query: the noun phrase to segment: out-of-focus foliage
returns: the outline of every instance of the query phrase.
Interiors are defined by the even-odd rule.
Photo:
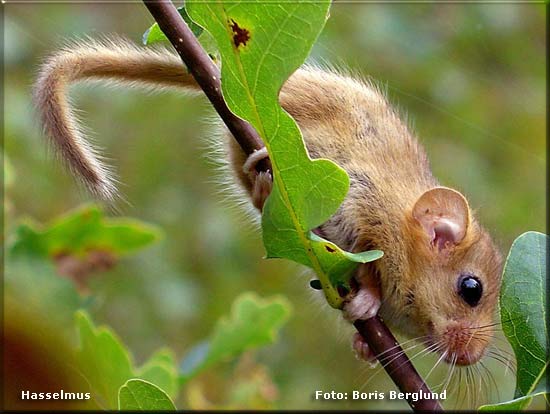
[[[204,370],[225,359],[235,358],[247,350],[273,342],[279,329],[288,318],[290,310],[288,302],[283,297],[263,300],[254,294],[243,294],[235,302],[231,318],[219,320],[206,350],[198,355],[196,346],[184,361],[193,361],[193,367],[179,374],[173,352],[167,349],[158,350],[140,367],[136,367],[131,352],[109,327],[95,327],[87,313],[81,310],[76,312],[76,328],[78,332],[78,349],[72,349],[67,343],[62,344],[69,351],[58,356],[60,368],[69,369],[82,377],[85,383],[78,392],[90,392],[90,405],[104,409],[151,410],[175,409],[172,399],[177,397],[182,384],[194,378]],[[52,319],[65,320],[70,313],[79,307],[86,307],[86,302],[80,300],[74,285],[62,278],[63,274],[58,269],[57,274],[47,265],[55,261],[55,256],[44,255],[42,249],[37,249],[34,238],[19,238],[16,243],[17,249],[12,249],[7,262],[11,272],[6,284],[10,300],[34,302],[38,307],[30,310],[29,319],[40,319],[41,312],[54,312]],[[31,358],[38,350],[28,346],[16,352],[9,345],[14,341],[8,328],[6,359],[17,361],[18,353],[22,353],[24,358]],[[86,215],[76,214],[68,227],[72,234],[87,235],[89,228],[78,224],[87,223]],[[21,382],[20,390],[10,390],[12,394],[29,388],[25,373],[15,367],[9,372]],[[17,314],[8,306],[6,314],[11,323],[18,321]],[[11,407],[22,407],[16,403],[17,398],[10,395]],[[32,388],[50,392],[57,392],[61,389],[50,389]],[[47,385],[49,372],[40,380]],[[22,290],[32,286],[33,290],[29,293]],[[58,231],[68,226],[56,225]],[[50,301],[55,301],[57,306],[49,306]],[[122,230],[120,240],[127,233]],[[62,342],[67,339],[61,334]],[[50,352],[58,353],[54,348]]]
[[[193,366],[179,374],[174,354],[168,349],[157,350],[141,367],[136,367],[131,352],[108,326],[96,328],[85,311],[76,310],[76,324],[79,346],[73,350],[66,342],[66,332],[60,335],[61,348],[68,348],[66,354],[57,355],[59,368],[72,370],[86,382],[77,392],[88,391],[91,396],[86,403],[95,408],[136,410],[160,410],[175,409],[172,399],[177,397],[182,384],[194,378],[205,369],[225,359],[235,358],[247,350],[273,342],[279,329],[288,318],[291,309],[288,301],[282,297],[264,301],[254,294],[243,294],[236,300],[231,318],[219,321],[206,348],[200,345],[204,352],[196,353],[199,347],[195,347],[184,361],[193,361]],[[138,220],[105,218],[100,209],[94,206],[87,206],[58,218],[49,227],[34,223],[22,224],[15,228],[15,236],[7,251],[6,291],[9,299],[8,303],[27,303],[28,319],[40,319],[43,313],[50,314],[55,322],[64,324],[75,310],[89,307],[87,300],[77,293],[77,288],[87,287],[87,278],[91,272],[100,273],[110,269],[116,264],[120,255],[135,251],[159,240],[159,230]],[[6,343],[8,352],[5,356],[14,366],[8,378],[17,377],[20,388],[10,389],[9,406],[13,408],[23,408],[15,394],[29,389],[29,381],[24,370],[16,366],[21,353],[21,359],[33,358],[30,354],[40,354],[34,345],[16,351],[10,346],[18,335],[7,328]],[[8,306],[6,315],[12,324],[20,320],[17,307]],[[31,391],[59,392],[63,388],[42,390],[40,381]],[[48,376],[54,372],[45,372],[41,382],[48,385]]]
[[[69,279],[58,277],[53,263],[6,262],[6,321],[13,322],[9,332],[17,332],[12,350],[22,349],[21,343],[41,345],[41,356],[53,355],[51,349],[64,349],[56,343],[73,339],[72,310],[84,305],[94,320],[110,326],[133,352],[138,366],[160,346],[170,346],[178,359],[209,333],[219,315],[227,314],[233,300],[244,290],[254,290],[262,295],[285,294],[297,310],[277,342],[252,354],[252,362],[223,363],[189,382],[175,403],[178,408],[387,409],[407,408],[402,401],[315,401],[312,396],[316,390],[388,390],[394,388],[382,371],[366,370],[349,351],[350,331],[336,314],[310,298],[308,279],[295,277],[301,271],[285,262],[264,261],[260,235],[244,225],[247,220],[229,208],[223,193],[232,193],[225,173],[217,173],[217,155],[205,149],[207,141],[222,142],[209,121],[213,115],[204,98],[191,98],[175,92],[155,96],[122,89],[79,85],[70,90],[85,123],[116,169],[127,204],[119,203],[123,213],[160,226],[166,234],[163,240],[136,255],[123,258],[117,267],[87,282],[92,296],[77,295]],[[528,229],[545,230],[545,54],[544,5],[525,4],[407,4],[335,3],[324,31],[314,49],[312,59],[374,78],[409,118],[429,155],[434,173],[443,183],[462,190],[504,252],[517,235]],[[140,44],[142,30],[153,22],[142,4],[75,3],[71,4],[9,4],[5,5],[4,89],[5,99],[5,148],[15,177],[6,192],[6,234],[13,234],[20,217],[33,217],[44,224],[89,199],[49,154],[30,101],[30,88],[40,60],[68,38],[120,33]],[[493,359],[483,361],[489,370],[468,387],[456,378],[449,387],[447,407],[474,407],[483,402],[495,402],[513,394],[513,376],[507,368]],[[424,376],[436,361],[435,355],[413,360]],[[428,381],[434,386],[445,381],[446,367],[433,370]],[[54,364],[57,379],[70,377],[70,368]],[[45,365],[35,369],[33,375],[53,372]],[[545,404],[535,400],[531,408],[543,408]],[[506,347],[499,339],[495,346]]]
[[[76,322],[80,344],[77,353],[77,363],[76,367],[86,379],[90,386],[93,398],[101,406],[106,409],[116,409],[119,404],[120,395],[119,391],[130,379],[139,377],[144,380],[153,382],[156,387],[164,386],[166,390],[172,390],[172,397],[176,396],[177,373],[174,365],[158,362],[158,356],[154,355],[145,365],[148,369],[136,369],[134,365],[129,351],[116,335],[107,327],[96,328],[86,314],[79,311],[76,316]],[[129,393],[132,387],[128,387],[124,394]],[[136,396],[136,403],[141,400]]]
[[[179,375],[173,353],[166,349],[157,350],[140,368],[135,366],[131,352],[108,327],[95,327],[87,314],[81,311],[77,312],[76,319],[79,341],[75,367],[83,376],[89,385],[92,397],[99,406],[108,409],[117,409],[161,410],[174,408],[172,400],[178,396],[181,386],[197,376],[205,370],[222,361],[236,358],[247,350],[272,343],[276,338],[278,329],[287,321],[290,312],[288,303],[284,298],[262,299],[251,293],[244,293],[235,301],[231,317],[218,320],[209,342],[203,342],[200,347],[193,348],[186,357]]]
[[[11,248],[13,254],[26,254],[41,257],[54,257],[64,254],[79,256],[85,256],[94,250],[103,252],[118,256],[140,249],[158,240],[160,236],[160,229],[135,220],[115,218],[104,218],[102,212],[96,207],[90,206],[81,208],[58,219],[46,228],[42,228],[39,224],[31,222],[19,225],[16,231],[16,239]]]
[[[286,322],[290,313],[290,305],[286,299],[281,297],[267,301],[259,298],[253,294],[242,294],[233,305],[230,317],[219,320],[212,333],[209,341],[203,341],[193,348],[181,364],[181,375],[180,382],[184,383],[212,365],[218,362],[240,354],[252,348],[273,343],[276,337],[278,328]]]

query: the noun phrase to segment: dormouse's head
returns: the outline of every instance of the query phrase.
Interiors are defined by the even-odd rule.
[[[421,325],[419,330],[426,335],[428,344],[441,354],[446,362],[468,365],[476,362],[482,357],[494,331],[493,319],[501,282],[501,257],[490,237],[476,222],[463,195],[456,191],[445,187],[436,187],[422,194],[415,203],[407,218],[407,228],[411,235],[408,248],[410,271],[406,282],[408,291],[414,299],[408,305],[411,316]]]

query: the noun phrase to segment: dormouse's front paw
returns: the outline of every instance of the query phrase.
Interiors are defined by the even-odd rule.
[[[362,287],[344,304],[343,311],[344,317],[351,322],[353,322],[358,319],[365,320],[375,316],[380,308],[381,304],[381,298],[380,289],[374,286],[372,287]]]
[[[260,150],[253,152],[248,158],[243,167],[244,173],[248,175],[252,183],[252,192],[251,197],[253,205],[261,211],[266,200],[272,190],[273,182],[272,176],[270,171],[262,172],[257,172],[256,167],[259,162],[268,157],[267,149],[265,147]]]

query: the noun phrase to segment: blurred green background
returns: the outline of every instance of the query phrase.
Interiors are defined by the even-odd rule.
[[[124,88],[113,89],[95,84],[72,87],[71,96],[87,126],[117,172],[126,203],[119,203],[120,213],[160,226],[166,234],[161,242],[125,260],[112,270],[89,279],[86,305],[96,322],[112,326],[140,362],[155,349],[168,345],[180,359],[196,343],[207,336],[216,320],[225,313],[239,292],[253,290],[264,296],[283,294],[291,300],[295,311],[275,344],[259,350],[250,358],[265,367],[273,392],[248,408],[310,409],[406,409],[404,402],[374,401],[314,401],[314,391],[388,391],[394,387],[380,368],[372,370],[356,360],[350,349],[351,329],[310,290],[304,270],[288,262],[264,259],[260,234],[227,196],[229,179],[217,168],[218,161],[207,144],[216,133],[211,121],[215,115],[204,97],[190,97],[174,92],[154,95]],[[409,119],[429,155],[434,173],[442,183],[465,193],[482,221],[506,254],[514,238],[526,230],[545,231],[545,136],[546,126],[545,9],[543,5],[499,4],[387,4],[336,3],[310,60],[374,78]],[[152,19],[142,4],[89,4],[5,4],[4,90],[5,98],[5,150],[14,180],[6,189],[5,227],[8,240],[19,220],[28,216],[45,223],[90,199],[46,148],[29,93],[41,60],[69,39],[121,34],[138,43]],[[455,381],[446,407],[469,408],[476,397],[479,403],[511,397],[515,377],[494,359],[485,361],[493,378],[479,376],[474,387]],[[179,408],[201,408],[197,392],[215,406],[223,405],[235,367],[230,363],[201,376],[176,402]],[[55,298],[42,298],[51,311],[40,316],[57,328],[52,341],[73,335],[71,315],[60,316]],[[420,373],[427,374],[437,359],[434,355],[415,359]],[[15,302],[28,311],[28,320],[37,320],[32,304],[24,303],[24,285]],[[428,380],[433,387],[443,381],[448,367],[437,367]],[[488,391],[475,391],[481,379]],[[502,339],[495,344],[507,349]]]

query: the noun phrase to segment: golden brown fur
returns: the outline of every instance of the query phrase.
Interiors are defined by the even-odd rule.
[[[111,200],[116,191],[108,170],[98,159],[97,155],[82,132],[66,97],[68,87],[74,82],[99,80],[148,88],[187,87],[193,83],[191,76],[186,73],[179,58],[172,54],[151,49],[139,49],[126,42],[106,40],[102,42],[92,41],[70,44],[48,58],[42,66],[34,88],[34,101],[39,111],[45,132],[68,165],[96,196]]]
[[[490,238],[473,217],[465,200],[442,202],[442,212],[433,220],[461,215],[463,234],[440,251],[412,213],[416,203],[424,193],[439,186],[431,172],[426,154],[416,139],[376,87],[369,83],[310,67],[304,67],[291,76],[281,91],[280,100],[284,109],[292,115],[300,127],[311,158],[331,158],[348,172],[351,183],[349,194],[338,211],[320,230],[323,235],[343,248],[355,251],[380,248],[385,254],[382,259],[362,267],[358,278],[379,277],[383,301],[381,313],[389,323],[413,335],[429,335],[432,341],[446,343],[447,348],[466,346],[460,335],[452,336],[462,342],[457,345],[450,339],[454,328],[463,331],[491,323],[500,283],[500,256]],[[179,87],[183,89],[197,89],[193,80],[186,72],[178,57],[168,52],[137,48],[124,42],[90,42],[84,45],[74,44],[52,56],[43,66],[35,88],[35,98],[46,132],[72,168],[96,194],[109,198],[115,191],[107,171],[97,160],[79,128],[65,97],[67,87],[70,83],[83,80],[104,80],[152,88]],[[474,309],[462,301],[457,292],[457,277],[464,272],[475,274],[484,284],[486,294]],[[235,173],[245,188],[251,193],[253,183],[242,167],[247,157],[234,141],[230,140],[230,159]],[[487,336],[469,336],[471,363],[480,358],[488,342]]]

